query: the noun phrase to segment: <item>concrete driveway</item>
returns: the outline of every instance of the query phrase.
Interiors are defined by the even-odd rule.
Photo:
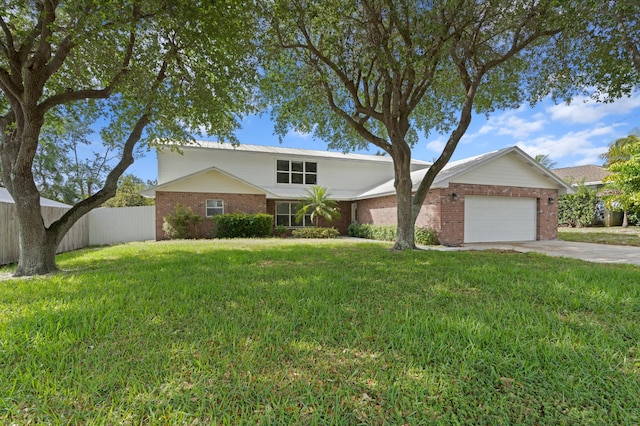
[[[470,243],[460,247],[450,248],[442,248],[442,250],[484,250],[489,249],[512,250],[523,252],[537,252],[558,257],[569,257],[597,263],[616,263],[640,265],[640,247],[597,244],[592,243],[570,242],[559,240],[544,241],[497,243]]]

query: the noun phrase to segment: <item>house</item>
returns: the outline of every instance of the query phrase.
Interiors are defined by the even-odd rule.
[[[603,179],[607,176],[611,174],[608,170],[601,166],[593,165],[584,165],[582,166],[569,167],[553,169],[552,172],[563,180],[570,183],[574,187],[581,183],[582,183],[590,189],[596,190],[596,191],[603,187]]]
[[[168,149],[158,151],[158,185],[145,191],[143,195],[156,198],[156,239],[165,239],[162,228],[163,217],[173,212],[177,204],[190,206],[195,213],[208,217],[230,212],[265,213],[274,215],[274,223],[291,228],[312,224],[295,222],[295,211],[304,189],[316,185],[327,187],[338,202],[343,218],[330,224],[345,234],[351,222],[396,225],[396,200],[393,182],[393,164],[391,158],[385,156],[343,153],[242,144],[237,146],[214,142],[198,142],[181,148],[182,154]],[[442,243],[449,244],[490,241],[523,241],[557,238],[557,196],[573,192],[570,186],[543,167],[516,146],[448,164],[436,177],[415,225],[433,227]],[[411,166],[414,191],[430,165],[426,161],[413,160]]]
[[[43,207],[54,207],[58,208],[67,209],[71,208],[71,206],[57,201],[41,197],[40,200],[40,205]],[[7,189],[3,187],[0,187],[0,203],[4,203],[12,205],[14,204],[14,200]]]
[[[572,187],[576,187],[580,184],[584,184],[587,188],[596,192],[598,197],[605,195],[610,191],[601,191],[604,186],[603,179],[612,173],[602,166],[592,165],[581,166],[553,169],[552,172],[565,181],[571,184]],[[595,222],[607,226],[620,226],[623,221],[623,212],[617,212],[606,209],[604,202],[599,198],[596,203],[595,210]]]

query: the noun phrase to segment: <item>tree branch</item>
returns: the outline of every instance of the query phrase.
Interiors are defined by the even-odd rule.
[[[12,76],[5,69],[0,67],[0,88],[4,91],[6,96],[11,96],[17,99],[22,95],[22,88],[17,86],[13,80]]]
[[[84,89],[59,93],[51,96],[45,100],[38,106],[43,113],[58,105],[84,99],[104,99],[109,97],[122,78],[127,74],[129,65],[132,57],[136,39],[135,31],[131,31],[130,33],[125,55],[122,61],[121,67],[108,84],[103,89]],[[65,58],[60,58],[63,62]]]
[[[47,81],[62,65],[70,52],[75,45],[70,34],[69,33],[62,41],[59,45],[54,56],[46,65],[42,73],[42,81]]]
[[[37,73],[43,65],[44,66],[50,57],[51,53],[51,48],[50,39],[52,34],[51,25],[56,20],[55,9],[57,6],[51,0],[43,1],[43,8],[41,14],[41,19],[38,20],[39,28],[39,43],[33,55],[26,65],[26,70]]]
[[[483,77],[481,74],[471,84],[465,97],[465,101],[461,110],[458,126],[453,130],[441,154],[433,164],[429,167],[414,196],[412,208],[413,213],[416,217],[419,212],[426,195],[437,175],[449,161],[455,150],[460,140],[468,128],[472,118],[473,102],[479,86]]]
[[[105,181],[104,187],[94,194],[76,204],[59,219],[51,224],[48,229],[48,232],[55,232],[59,236],[56,244],[60,242],[68,230],[84,215],[96,207],[102,204],[115,195],[117,188],[118,179],[134,161],[133,150],[140,139],[144,128],[150,123],[150,118],[148,114],[144,112],[138,119],[125,144],[123,154],[119,162],[108,175]]]
[[[107,176],[103,188],[88,198],[75,205],[62,216],[61,218],[50,225],[48,232],[57,232],[58,240],[58,244],[68,230],[85,214],[114,196],[116,192],[118,180],[126,170],[134,161],[133,151],[136,145],[142,136],[143,129],[151,122],[151,112],[153,105],[153,98],[151,98],[133,128],[123,147],[123,153],[120,160]],[[173,46],[166,55],[157,74],[154,82],[150,89],[150,93],[156,93],[167,76],[167,71],[169,64],[169,60],[175,52],[175,46]]]
[[[391,145],[383,139],[372,134],[364,125],[367,120],[361,121],[357,120],[340,108],[335,102],[333,91],[326,79],[322,79],[322,86],[328,101],[329,105],[332,109],[335,112],[346,121],[348,125],[354,129],[358,134],[368,141],[388,152],[391,148]]]

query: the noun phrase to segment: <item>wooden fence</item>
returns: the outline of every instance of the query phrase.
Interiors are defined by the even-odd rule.
[[[102,245],[133,241],[141,241],[155,239],[155,206],[146,206],[144,207],[116,208],[102,208],[91,211],[76,223],[62,240],[58,248],[58,253],[74,250],[91,245]],[[19,239],[17,219],[14,205],[9,203],[0,203],[0,265],[17,262],[19,257]],[[44,221],[48,225],[62,216],[67,209],[62,207],[41,207]]]

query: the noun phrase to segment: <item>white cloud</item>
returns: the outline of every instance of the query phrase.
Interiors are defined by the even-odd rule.
[[[598,164],[602,164],[603,162],[602,158],[599,156],[608,150],[606,146],[604,147],[595,147],[591,149],[586,150],[582,152],[583,158],[579,160],[575,163],[576,166],[585,165]]]
[[[594,123],[609,115],[623,115],[627,114],[634,109],[640,107],[640,93],[637,93],[628,98],[622,98],[612,103],[597,103],[591,99],[586,97],[576,97],[571,104],[561,104],[549,106],[546,110],[552,120],[561,122],[565,124],[585,124]]]
[[[291,129],[287,132],[286,137],[290,137],[302,139],[308,139],[313,137],[313,132],[315,129],[315,124],[314,127],[311,132],[305,132],[295,128]]]
[[[596,140],[606,136],[610,139],[616,134],[615,126],[598,126],[598,127],[577,131],[572,131],[560,136],[553,136],[547,135],[525,141],[520,141],[516,144],[530,155],[533,156],[540,154],[547,155],[554,160],[558,160],[564,157],[578,156],[582,158],[578,161],[582,164],[587,164],[600,163],[598,156],[607,150],[607,144],[596,145]]]
[[[516,110],[507,111],[502,114],[491,116],[486,124],[481,127],[477,133],[464,136],[467,141],[474,139],[481,135],[492,135],[511,136],[518,139],[523,139],[528,137],[533,133],[543,130],[546,120],[543,114],[537,114],[523,118],[518,115],[527,113],[529,107],[522,106]]]
[[[441,153],[443,150],[446,144],[446,140],[443,138],[438,138],[426,144],[426,146],[427,150],[432,151],[439,153]]]
[[[292,129],[287,132],[286,137],[294,137],[304,139],[308,139],[308,138],[313,136],[312,132],[306,132],[300,131],[296,129]]]

